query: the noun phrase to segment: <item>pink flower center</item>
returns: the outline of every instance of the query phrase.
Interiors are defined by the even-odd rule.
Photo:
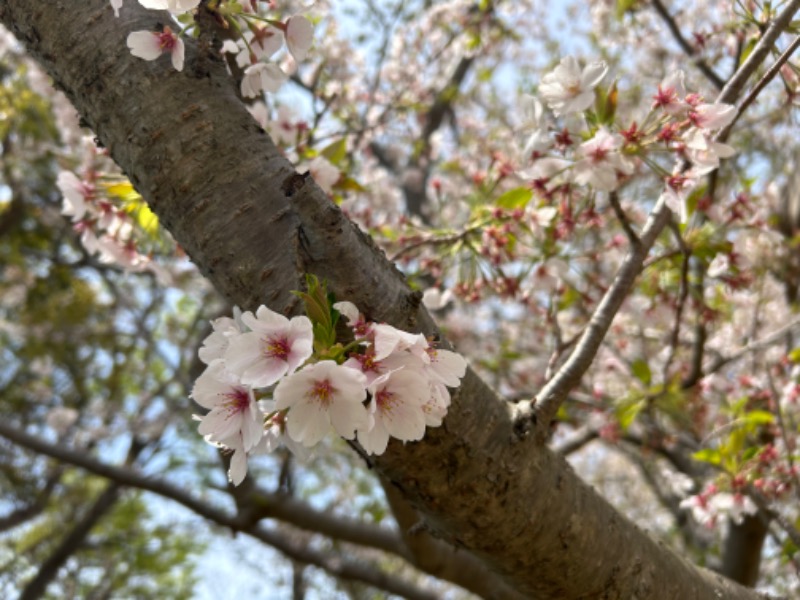
[[[590,151],[589,156],[594,163],[599,163],[604,161],[609,151],[607,148],[601,147],[597,147]]]
[[[160,48],[164,51],[172,51],[175,46],[177,42],[177,38],[169,27],[164,27],[164,32],[156,34],[158,38]]]
[[[225,406],[230,414],[236,414],[244,412],[249,408],[250,400],[248,392],[244,389],[240,388],[235,388],[225,394],[226,401],[225,402]]]
[[[326,406],[330,403],[336,390],[329,380],[325,379],[326,380],[319,380],[315,381],[309,395]]]
[[[664,90],[659,84],[657,94],[653,97],[655,101],[654,103],[654,107],[664,107],[677,102],[677,94],[674,88],[668,87]]]
[[[392,407],[397,401],[395,394],[389,391],[385,387],[376,393],[374,397],[376,404],[384,411],[390,411]]]
[[[685,186],[688,179],[687,177],[680,175],[670,175],[666,180],[667,185],[674,190],[678,191],[682,190]]]
[[[291,346],[289,340],[285,337],[269,337],[266,341],[264,352],[266,357],[271,358],[277,358],[286,362],[291,351]]]

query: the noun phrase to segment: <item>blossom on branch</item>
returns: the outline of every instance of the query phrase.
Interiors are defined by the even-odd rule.
[[[424,406],[428,399],[429,392],[422,374],[411,369],[402,368],[378,377],[368,386],[372,399],[368,407],[374,419],[374,423],[371,428],[358,430],[358,441],[368,454],[382,454],[386,450],[390,436],[405,441],[416,441],[423,438],[426,425]]]
[[[608,67],[604,61],[593,62],[581,69],[576,59],[570,55],[562,59],[558,67],[552,72],[545,75],[539,88],[539,92],[546,101],[556,116],[585,110],[591,106],[594,100],[594,89],[607,73]]]
[[[617,134],[612,134],[604,128],[600,128],[593,138],[584,143],[578,148],[576,155],[580,160],[574,165],[575,181],[580,184],[590,185],[597,189],[605,191],[612,191],[619,186],[619,175],[625,176],[631,174],[634,169],[633,165],[621,155],[620,150],[623,143],[622,137]]]
[[[236,378],[226,371],[221,363],[215,363],[207,368],[195,383],[190,396],[202,407],[209,409],[209,413],[202,418],[198,431],[201,435],[208,436],[209,441],[222,443],[233,438],[241,437],[242,447],[245,452],[252,448],[260,439],[263,432],[262,414],[257,406],[252,389],[239,383]]]
[[[240,377],[243,384],[258,387],[267,387],[277,382],[284,376],[292,373],[311,356],[313,340],[312,324],[306,316],[295,317],[290,320],[262,305],[254,315],[249,311],[242,314],[241,321],[252,330],[230,338],[228,347],[224,353],[224,361],[227,369]]]
[[[241,92],[244,97],[253,98],[258,96],[265,92],[275,93],[289,77],[276,65],[271,63],[257,63],[250,66],[245,70],[241,85]]]
[[[294,15],[287,20],[286,25],[285,36],[288,50],[298,63],[303,61],[307,55],[313,41],[314,27],[306,18],[300,15]]]
[[[173,68],[181,72],[183,68],[185,47],[183,41],[166,25],[162,32],[139,31],[130,33],[127,38],[127,43],[132,55],[150,61],[155,60],[163,53],[170,53]]]
[[[307,367],[280,381],[274,392],[277,410],[290,409],[287,418],[287,431],[291,438],[307,447],[315,445],[333,428],[339,435],[347,439],[354,439],[356,429],[370,429],[371,418],[363,404],[366,397],[366,377],[359,371],[337,364],[333,361],[325,360]]]

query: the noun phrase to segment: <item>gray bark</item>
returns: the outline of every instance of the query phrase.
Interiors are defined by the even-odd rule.
[[[299,309],[291,291],[299,288],[306,271],[326,279],[339,299],[354,301],[370,318],[433,335],[435,326],[399,273],[369,239],[343,216],[309,177],[298,175],[242,106],[220,59],[201,55],[193,42],[187,42],[187,65],[183,73],[173,71],[166,56],[149,63],[130,56],[125,44],[127,33],[167,23],[168,15],[149,12],[128,0],[116,20],[107,0],[0,1],[0,18],[53,77],[191,258],[227,299],[249,310],[262,303],[287,314]],[[422,443],[394,444],[373,464],[425,518],[426,527],[437,536],[470,550],[523,594],[533,598],[750,599],[758,594],[692,565],[633,525],[576,476],[566,462],[533,439],[515,436],[510,408],[469,370],[442,428],[429,430]]]

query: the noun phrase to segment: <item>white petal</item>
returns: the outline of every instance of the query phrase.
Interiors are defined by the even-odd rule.
[[[129,34],[126,43],[130,50],[132,55],[147,60],[155,60],[161,55],[162,51],[158,40],[158,36],[152,32],[146,31],[137,31]]]
[[[358,440],[365,451],[369,454],[380,455],[384,453],[388,445],[389,435],[384,426],[380,423],[376,423],[370,431],[358,430]]]
[[[139,2],[144,8],[156,10],[166,10],[168,7],[168,0],[139,0]]]
[[[317,444],[330,430],[330,420],[328,412],[320,403],[311,401],[296,403],[290,410],[287,417],[287,432],[291,438],[307,447]]]
[[[242,482],[246,475],[247,471],[247,456],[243,449],[237,448],[234,452],[230,462],[230,467],[228,473],[229,480],[234,486],[238,486]]]
[[[354,324],[359,320],[360,314],[358,308],[352,303],[348,301],[342,301],[334,304],[333,307],[340,313],[347,318],[349,324]]]
[[[286,40],[289,51],[298,63],[304,60],[312,44],[314,29],[312,24],[304,17],[299,15],[295,15],[288,20],[286,24]]]
[[[401,403],[394,406],[391,411],[384,414],[383,419],[384,425],[391,436],[404,441],[416,441],[423,438],[425,431],[425,415],[421,406],[407,403]]]
[[[249,332],[231,338],[228,346],[224,353],[224,360],[226,368],[231,372],[238,375],[242,374],[251,366],[261,358],[261,334],[253,332]]]
[[[183,41],[179,38],[177,38],[174,47],[171,52],[171,58],[173,66],[177,71],[182,71],[184,63],[184,59],[185,47]]]
[[[356,430],[369,428],[370,422],[370,417],[365,407],[360,402],[340,401],[332,404],[329,409],[330,421],[337,433],[346,439],[353,439]]]
[[[606,74],[609,69],[604,61],[599,61],[588,64],[584,69],[581,78],[581,88],[593,88],[597,86]]]
[[[260,75],[262,88],[265,91],[271,93],[276,93],[281,86],[289,77],[275,64],[270,63],[265,65],[266,68],[262,70]]]

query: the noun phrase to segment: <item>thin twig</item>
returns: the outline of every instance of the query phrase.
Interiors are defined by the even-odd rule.
[[[679,340],[682,318],[688,296],[689,288],[689,282],[688,271],[691,254],[691,250],[686,244],[680,230],[673,220],[670,220],[669,226],[675,237],[678,243],[680,250],[683,255],[683,261],[681,265],[681,271],[680,286],[673,328],[670,335],[669,346],[669,354],[662,370],[662,377],[665,387],[667,383],[670,369],[676,355],[679,344]]]
[[[570,391],[575,387],[591,364],[615,316],[629,292],[642,268],[644,259],[660,233],[666,224],[671,213],[666,206],[664,199],[659,199],[643,229],[638,243],[632,245],[612,284],[595,310],[574,351],[554,376],[537,395],[534,401],[524,401],[517,405],[517,424],[522,433],[527,427],[521,423],[533,416],[534,411],[539,424],[539,432],[545,437],[552,419]]]
[[[639,243],[639,238],[634,230],[628,217],[621,206],[618,195],[616,191],[609,192],[609,202],[626,234],[631,245],[635,245]]]
[[[727,356],[717,358],[714,362],[703,369],[703,375],[707,375],[715,372],[719,370],[724,366],[762,348],[767,347],[779,341],[787,333],[796,327],[800,326],[800,317],[798,317],[778,329],[772,333],[760,339],[749,343],[733,353]]]
[[[278,532],[258,526],[256,522],[214,507],[165,481],[142,475],[130,469],[104,463],[82,452],[47,442],[17,429],[5,421],[0,420],[0,435],[16,444],[38,453],[81,468],[112,481],[112,485],[137,488],[176,501],[209,521],[236,531],[240,531],[277,549],[291,559],[319,567],[335,576],[360,582],[402,597],[424,600],[435,600],[438,596],[366,563],[315,550],[306,544],[298,544]],[[289,505],[299,505],[298,501],[283,497],[280,502]],[[362,525],[351,519],[347,520],[350,524]],[[405,558],[403,551],[398,554]],[[333,516],[323,515],[333,520]],[[381,548],[391,553],[391,549]]]
[[[483,226],[475,226],[458,233],[453,234],[440,237],[426,237],[411,243],[397,251],[389,260],[394,262],[417,249],[426,246],[440,246],[453,244],[464,240],[474,233],[481,230]]]
[[[725,140],[736,123],[745,111],[755,100],[760,93],[772,80],[780,71],[783,66],[800,45],[800,36],[797,36],[785,51],[778,58],[757,83],[737,108],[735,116],[733,120],[727,127],[720,131],[716,137],[719,140]]]
[[[712,84],[717,90],[721,90],[726,82],[701,58],[697,56],[697,52],[683,35],[675,20],[661,1],[662,0],[651,0],[656,11],[662,18],[678,44],[681,48],[693,61],[697,67]]]

